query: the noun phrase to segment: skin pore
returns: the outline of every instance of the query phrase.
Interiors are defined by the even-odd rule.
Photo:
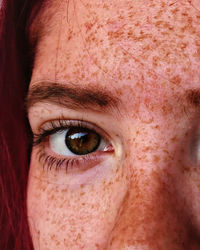
[[[61,123],[77,126],[77,121],[84,127],[95,130],[103,139],[106,146],[87,155],[70,156],[55,152],[53,135],[49,135],[33,147],[30,168],[28,190],[28,216],[34,249],[84,249],[165,250],[200,249],[200,165],[199,158],[200,100],[199,96],[200,80],[200,4],[198,0],[122,0],[91,1],[87,0],[51,0],[46,2],[34,22],[30,34],[31,42],[36,45],[34,67],[27,101],[29,120],[34,134],[38,134],[53,127],[57,126]],[[73,157],[73,161],[67,161]]]

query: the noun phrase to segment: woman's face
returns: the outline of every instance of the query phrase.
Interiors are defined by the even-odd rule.
[[[28,213],[29,223],[35,249],[114,249],[165,250],[200,249],[200,86],[200,2],[196,0],[185,1],[165,0],[115,0],[99,1],[81,0],[73,1],[51,0],[46,3],[33,23],[31,31],[31,39],[36,42],[35,60],[28,98],[28,110],[30,122],[35,138],[30,167],[28,191]]]

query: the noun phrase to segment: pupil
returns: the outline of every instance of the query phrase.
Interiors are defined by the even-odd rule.
[[[71,152],[78,155],[82,155],[90,153],[95,151],[99,146],[101,139],[101,138],[95,131],[85,128],[84,128],[73,127],[69,129],[66,135],[65,140],[66,145]]]

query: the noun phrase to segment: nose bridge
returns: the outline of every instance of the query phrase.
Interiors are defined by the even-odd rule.
[[[170,161],[164,161],[156,164],[152,156],[153,150],[148,157],[152,160],[147,161],[142,158],[136,162],[132,161],[129,165],[128,170],[129,188],[120,207],[116,222],[109,239],[108,249],[144,249],[155,250],[160,249],[164,250],[173,249],[185,249],[183,246],[183,239],[186,239],[186,232],[184,228],[187,218],[182,208],[182,201],[179,200],[178,194],[176,188],[176,175],[174,179],[175,173],[168,171],[170,167]]]

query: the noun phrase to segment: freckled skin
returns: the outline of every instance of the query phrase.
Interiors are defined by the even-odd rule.
[[[200,122],[198,114],[188,107],[187,112],[183,103],[179,102],[179,97],[186,89],[199,87],[200,77],[200,5],[198,0],[163,1],[159,0],[111,1],[67,1],[49,0],[36,18],[31,31],[31,39],[38,35],[37,45],[31,85],[42,80],[56,81],[65,84],[71,82],[76,86],[100,86],[116,95],[121,101],[119,113],[115,111],[111,114],[78,114],[70,110],[62,110],[53,105],[47,107],[43,102],[29,111],[29,118],[33,130],[37,130],[40,123],[57,118],[60,113],[67,119],[86,119],[95,123],[110,135],[116,153],[107,157],[92,168],[80,174],[67,173],[63,170],[57,171],[46,171],[37,156],[37,148],[33,149],[30,169],[28,191],[28,209],[29,223],[35,249],[98,249],[183,250],[193,250],[200,249],[200,178],[199,163],[194,160],[196,156],[191,148],[195,140]]]

